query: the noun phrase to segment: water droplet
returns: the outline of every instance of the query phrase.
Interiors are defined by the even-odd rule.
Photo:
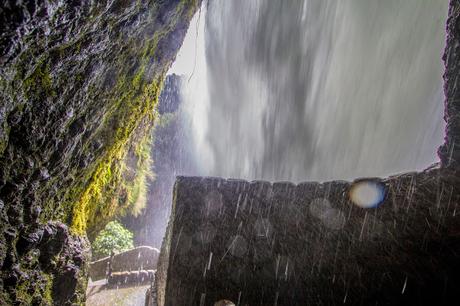
[[[214,305],[215,306],[235,306],[235,304],[229,300],[221,300],[217,301]]]
[[[234,256],[238,257],[242,257],[246,254],[247,250],[247,244],[246,240],[243,236],[239,235],[234,235],[230,240],[228,244],[228,251]]]
[[[256,220],[254,227],[255,232],[257,237],[266,237],[268,238],[272,232],[273,227],[272,226],[270,222],[267,218],[258,218],[260,219]]]
[[[370,180],[368,181],[361,181],[354,183],[350,190],[349,194],[351,201],[360,207],[365,208],[371,208],[376,207],[383,201],[385,194],[385,188],[383,184],[379,182]]]
[[[313,200],[310,204],[309,208],[311,215],[317,218],[322,219],[323,217],[327,212],[327,211],[331,209],[331,205],[329,201],[326,199],[322,198],[318,198]]]

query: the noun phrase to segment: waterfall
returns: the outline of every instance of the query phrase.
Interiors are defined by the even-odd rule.
[[[194,121],[191,128],[196,141],[196,155],[201,165],[201,174],[249,179],[304,181],[313,180],[351,179],[366,176],[385,176],[403,171],[420,170],[437,161],[436,151],[443,137],[442,51],[444,47],[444,25],[449,1],[390,0],[308,0],[304,1],[262,0],[211,0],[207,6],[204,31],[205,48],[196,56],[203,59],[197,63],[198,70],[185,90],[189,116]],[[204,92],[196,99],[197,83]]]

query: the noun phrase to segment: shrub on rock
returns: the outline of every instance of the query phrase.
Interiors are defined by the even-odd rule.
[[[108,256],[113,252],[117,253],[128,250],[133,248],[133,233],[128,230],[121,224],[117,221],[110,221],[106,226],[99,234],[96,238],[92,246],[93,253],[94,259],[98,259],[103,257]]]

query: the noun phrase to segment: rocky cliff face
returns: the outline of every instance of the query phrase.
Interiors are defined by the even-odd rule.
[[[58,304],[81,303],[84,299],[85,264],[88,254],[87,232],[92,235],[108,219],[129,206],[129,188],[119,188],[126,176],[125,170],[132,160],[127,158],[129,152],[136,153],[155,116],[154,109],[161,89],[164,76],[183,40],[188,24],[200,1],[190,0],[155,1],[114,1],[5,1],[0,9],[1,32],[0,37],[0,224],[1,235],[0,252],[1,279],[0,284],[0,300],[2,304]],[[71,286],[64,290],[67,279],[72,279]]]
[[[445,143],[439,148],[438,152],[443,166],[458,169],[460,168],[460,80],[459,76],[460,72],[460,2],[452,0],[450,2],[448,19],[446,25],[447,30],[446,45],[443,56],[443,60],[445,64],[445,71],[443,76],[444,82],[445,105],[444,118],[447,124],[446,128]]]

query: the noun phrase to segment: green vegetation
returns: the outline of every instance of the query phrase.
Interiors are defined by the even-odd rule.
[[[133,247],[133,234],[128,230],[122,226],[119,222],[115,221],[110,221],[105,227],[98,235],[95,240],[92,246],[93,252],[93,257],[97,259],[108,256],[113,252],[117,253],[120,252],[134,248]]]
[[[142,140],[136,145],[130,155],[135,162],[132,166],[126,165],[125,176],[121,187],[123,192],[126,194],[127,202],[127,206],[129,209],[129,213],[135,216],[138,216],[146,206],[147,198],[147,180],[152,178],[153,174],[151,171],[152,160],[151,159],[151,150],[152,140],[151,133],[146,133]],[[121,216],[127,214],[127,210],[120,212]],[[127,175],[129,171],[133,175]]]
[[[28,98],[32,98],[34,96],[39,96],[42,92],[48,97],[57,97],[56,91],[54,91],[52,85],[52,81],[50,73],[50,67],[42,61],[43,62],[39,62],[33,73],[25,79],[23,84],[24,88],[24,91],[28,97]]]
[[[121,214],[131,205],[137,202],[138,197],[141,193],[140,183],[144,182],[146,176],[145,171],[135,171],[146,167],[149,162],[146,156],[144,147],[148,140],[141,141],[148,137],[154,118],[153,112],[159,97],[162,80],[144,85],[141,95],[131,88],[126,87],[125,95],[121,97],[115,110],[106,116],[103,129],[101,133],[104,138],[109,144],[109,148],[99,162],[82,196],[74,207],[72,215],[72,229],[77,233],[82,234],[89,229],[88,234],[93,239],[95,234],[101,228],[97,225],[107,222],[117,214]],[[127,162],[134,155],[138,162],[132,165]],[[132,172],[134,168],[134,176],[125,175],[128,172]],[[123,82],[120,86],[126,86]]]
[[[41,273],[42,278],[42,282],[39,284],[33,283],[33,281],[27,278],[21,278],[16,288],[15,295],[16,293],[16,301],[20,303],[20,305],[32,305],[39,301],[42,303],[39,305],[53,305],[52,291],[53,281],[53,277],[45,273]]]
[[[105,144],[105,152],[91,167],[88,171],[89,176],[82,179],[83,185],[76,185],[69,195],[69,206],[73,209],[67,212],[71,225],[72,231],[77,234],[87,233],[91,241],[101,227],[116,216],[126,214],[128,210],[138,214],[146,202],[142,198],[146,190],[145,182],[149,174],[143,169],[148,169],[150,162],[145,148],[149,141],[150,130],[155,119],[155,110],[166,70],[157,70],[152,80],[146,68],[151,66],[151,61],[155,54],[159,40],[169,32],[165,30],[156,32],[151,39],[143,40],[141,48],[133,42],[130,49],[123,50],[123,54],[119,55],[120,65],[117,82],[108,95],[108,99],[112,101],[104,115],[103,122],[94,138],[103,140]],[[136,53],[139,60],[139,65],[135,73],[130,75],[128,67],[124,66],[127,58]],[[85,148],[89,153],[92,149],[89,145]],[[74,198],[80,196],[76,203]],[[132,163],[133,158],[136,162]]]

